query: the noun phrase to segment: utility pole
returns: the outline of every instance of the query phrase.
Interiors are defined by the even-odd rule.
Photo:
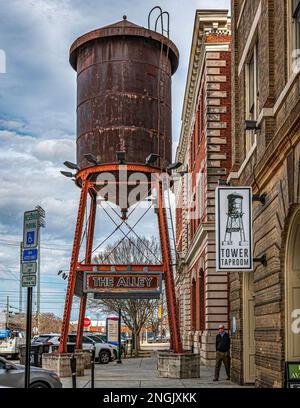
[[[9,296],[7,296],[7,300],[6,313],[6,329],[9,329]]]
[[[41,252],[40,231],[41,227],[45,228],[46,224],[45,223],[45,215],[46,215],[44,210],[40,205],[36,206],[36,210],[38,211],[38,224],[37,237],[38,249],[37,270],[37,329],[39,334],[40,322],[40,291],[41,287],[40,276],[40,268]]]
[[[40,260],[41,258],[40,253],[41,249],[40,238],[40,226],[39,224],[38,233],[38,253],[37,272],[37,330],[39,335],[40,319],[40,286],[41,288],[40,281]]]

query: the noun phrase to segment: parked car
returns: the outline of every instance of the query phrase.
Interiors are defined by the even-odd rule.
[[[92,350],[93,346],[95,346],[95,350],[96,360],[97,360],[102,364],[107,364],[114,359],[114,355],[113,348],[110,344],[103,344],[99,342],[96,342],[85,334],[83,336],[83,344],[82,342],[83,349],[88,350]],[[76,342],[76,334],[69,334],[68,337],[68,343],[73,343],[75,346]]]
[[[95,350],[96,360],[103,364],[107,364],[114,359],[115,355],[114,354],[113,348],[111,345],[98,343],[96,342],[85,334],[84,333],[83,338],[82,346],[83,350],[92,350],[93,346],[95,346]],[[52,350],[57,350],[60,342],[60,334],[41,334],[38,338],[33,340],[32,344],[37,344],[42,342],[42,343],[46,342],[52,346]],[[72,333],[68,335],[67,347],[71,350],[75,350],[76,340],[76,334]]]
[[[24,388],[25,378],[25,366],[18,364],[14,364],[8,361],[4,358],[0,357],[0,386],[22,388]],[[40,368],[34,367],[30,367],[30,388],[62,388],[62,384],[59,377],[55,372],[48,370]]]
[[[17,330],[12,331],[10,330],[2,330],[0,333],[0,356],[8,358],[10,356],[13,360],[18,359],[20,350],[20,347],[25,344],[25,339],[24,332]]]
[[[156,337],[156,342],[165,343],[167,342],[167,340],[165,336],[160,336],[160,335]]]
[[[114,360],[118,358],[118,346],[106,342],[106,336],[103,337],[103,336],[92,333],[87,333],[84,335],[92,339],[95,343],[99,343],[103,345],[108,345],[106,346],[112,347],[114,356]],[[123,345],[120,347],[123,348]]]

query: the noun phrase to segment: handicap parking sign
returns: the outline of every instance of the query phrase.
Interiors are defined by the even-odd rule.
[[[26,241],[26,245],[30,245],[34,244],[35,240],[35,231],[27,231]]]

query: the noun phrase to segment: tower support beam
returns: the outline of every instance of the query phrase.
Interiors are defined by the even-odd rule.
[[[87,199],[88,189],[88,183],[85,181],[83,181],[80,198],[77,220],[71,261],[68,282],[64,312],[60,342],[59,349],[59,353],[67,353],[67,343],[73,299],[75,287],[76,277],[76,266],[77,266],[80,247],[80,243],[82,234],[84,218],[85,211]]]

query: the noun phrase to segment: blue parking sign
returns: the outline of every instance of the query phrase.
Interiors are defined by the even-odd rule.
[[[36,261],[37,259],[38,253],[37,249],[25,249],[23,252],[23,262],[27,262]]]
[[[27,231],[26,240],[26,245],[33,245],[35,241],[35,231]]]

